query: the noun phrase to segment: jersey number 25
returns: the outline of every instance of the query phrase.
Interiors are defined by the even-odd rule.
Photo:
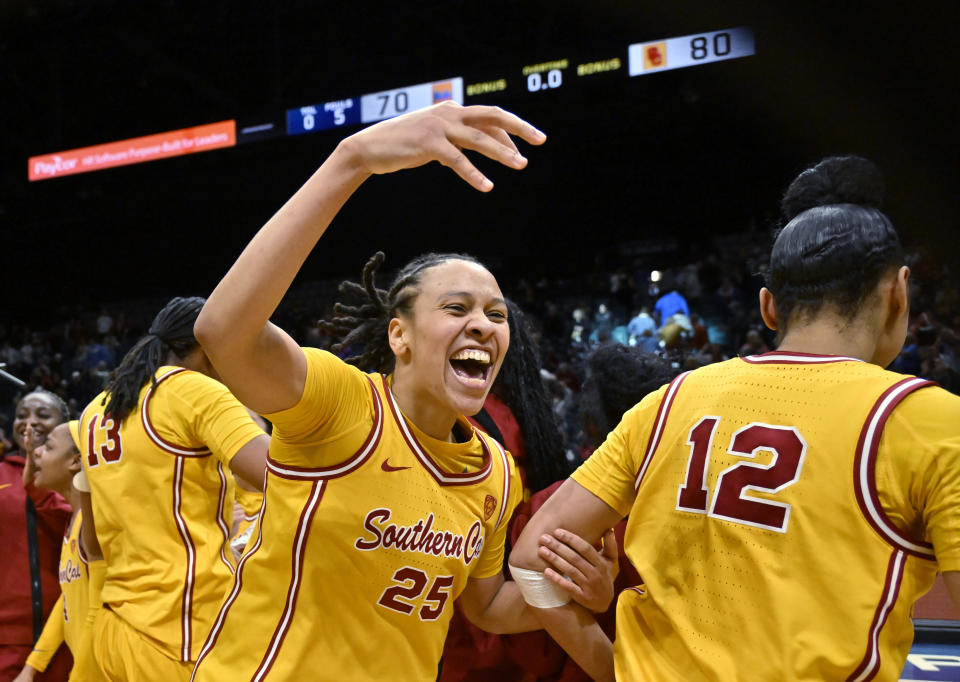
[[[421,596],[426,589],[429,581],[429,576],[420,569],[406,566],[395,571],[393,578],[396,584],[385,589],[378,600],[378,604],[395,611],[408,615],[416,609]],[[421,620],[432,621],[439,618],[450,595],[449,591],[454,581],[454,576],[437,576],[430,587],[429,592],[419,605],[419,616]]]

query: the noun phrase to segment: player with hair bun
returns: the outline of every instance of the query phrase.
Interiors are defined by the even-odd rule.
[[[370,176],[441,161],[479,191],[489,191],[493,184],[472,165],[462,150],[474,150],[517,170],[527,165],[510,135],[538,145],[546,136],[515,116],[494,107],[465,107],[449,102],[376,124],[344,140],[289,202],[259,231],[211,295],[196,323],[196,336],[233,393],[274,424],[263,507],[231,590],[196,665],[196,682],[227,679],[434,680],[455,598],[473,623],[491,631],[512,632],[539,627],[514,584],[502,577],[506,525],[522,491],[511,455],[464,418],[480,411],[509,346],[507,305],[494,276],[474,259],[458,254],[426,254],[403,266],[387,291],[376,288],[374,274],[384,258],[379,253],[365,266],[362,284],[345,284],[345,292],[360,299],[357,305],[339,306],[331,327],[343,340],[340,350],[356,349],[347,364],[328,352],[302,347],[268,320],[311,250],[347,199]]]
[[[832,157],[804,172],[792,182],[783,200],[783,226],[776,237],[759,302],[763,319],[780,336],[777,351],[731,360],[684,373],[634,406],[602,445],[540,510],[516,545],[510,563],[531,570],[544,570],[537,541],[553,548],[552,528],[570,529],[589,540],[629,513],[624,549],[644,582],[621,593],[617,607],[616,676],[624,680],[897,679],[913,639],[911,608],[941,570],[955,604],[960,599],[960,399],[925,380],[884,370],[902,348],[907,326],[909,273],[895,229],[878,207],[882,182],[875,165],[859,157]],[[578,634],[578,606],[536,611],[561,643]]]
[[[106,567],[102,591],[103,609],[97,614],[92,637],[94,657],[107,680],[176,680],[189,678],[201,646],[237,566],[229,542],[234,496],[233,471],[253,486],[262,486],[268,438],[218,378],[193,335],[193,325],[205,299],[176,297],[155,316],[148,333],[127,353],[105,390],[84,409],[79,426],[82,465],[90,486],[93,516]]]

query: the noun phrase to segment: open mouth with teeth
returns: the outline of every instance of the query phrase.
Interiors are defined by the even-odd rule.
[[[464,349],[453,355],[450,359],[450,364],[457,377],[465,383],[480,386],[486,384],[491,368],[491,356],[488,351],[473,349]]]

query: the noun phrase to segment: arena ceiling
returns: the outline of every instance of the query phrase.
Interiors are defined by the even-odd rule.
[[[209,153],[36,182],[27,182],[28,157],[228,119],[253,122],[275,118],[291,107],[456,76],[471,82],[519,76],[523,65],[564,58],[574,61],[624,56],[628,44],[749,25],[756,36],[756,56],[635,78],[620,74],[537,93],[514,89],[489,95],[490,102],[515,110],[549,132],[548,146],[530,153],[531,166],[521,174],[485,166],[498,185],[492,196],[479,196],[439,167],[369,182],[338,219],[303,273],[310,278],[350,274],[378,247],[395,264],[426,249],[472,250],[512,275],[584,271],[597,267],[615,244],[671,236],[702,248],[712,234],[766,228],[775,215],[778,195],[794,172],[825,154],[856,152],[876,159],[888,177],[890,214],[911,242],[925,245],[948,263],[957,256],[957,125],[960,115],[956,70],[958,3],[714,2],[496,2],[316,3],[232,1],[7,0],[0,4],[0,224],[7,281],[16,282],[4,306],[10,316],[35,316],[52,303],[108,301],[161,293],[207,293],[251,235],[334,147],[342,131],[277,138]]]

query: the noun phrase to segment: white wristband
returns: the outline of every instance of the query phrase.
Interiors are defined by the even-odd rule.
[[[531,606],[542,609],[559,607],[567,603],[572,599],[570,595],[545,577],[544,572],[521,568],[510,565],[510,571],[513,578],[525,600]]]

